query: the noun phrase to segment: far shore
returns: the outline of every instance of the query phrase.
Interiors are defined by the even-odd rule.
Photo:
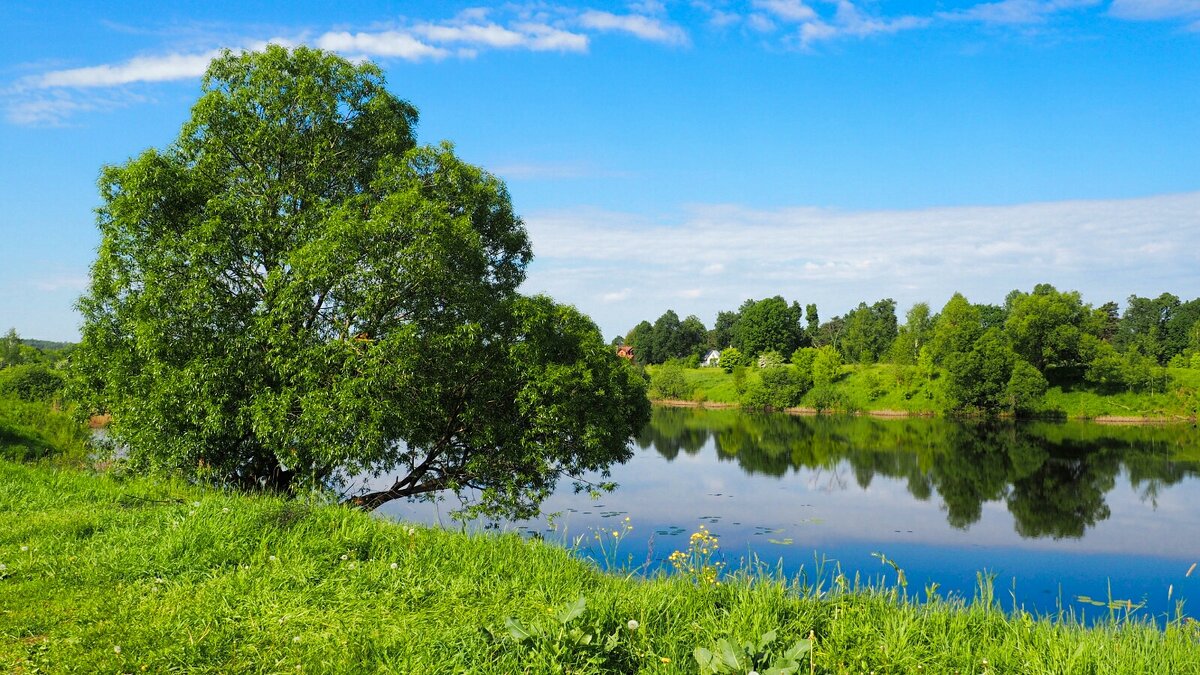
[[[1108,425],[1150,425],[1197,424],[1196,417],[1173,416],[1169,417],[1131,416],[1114,416],[1106,415],[1094,417],[1073,416],[1048,418],[1021,418],[1033,420],[1064,420],[1083,421]],[[651,399],[654,405],[669,407],[709,409],[713,410],[730,409],[740,409],[741,405],[734,403],[706,401],[702,402],[676,399]],[[857,416],[864,416],[887,419],[908,418],[929,418],[940,416],[932,411],[909,411],[886,409],[855,411],[849,414]],[[837,411],[822,411],[809,407],[793,407],[788,409],[769,411],[800,416],[813,416],[825,414],[844,414]],[[1012,415],[999,415],[1004,419],[1012,419]]]

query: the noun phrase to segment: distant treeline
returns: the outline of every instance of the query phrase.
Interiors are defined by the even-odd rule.
[[[707,351],[720,351],[719,365],[728,371],[747,366],[770,367],[791,364],[800,372],[771,376],[791,393],[783,399],[795,399],[821,382],[822,367],[836,374],[841,363],[863,364],[886,363],[912,367],[930,379],[945,377],[944,386],[959,408],[1017,411],[1045,391],[1048,381],[1062,386],[1082,385],[1102,393],[1116,391],[1163,391],[1170,383],[1164,366],[1200,368],[1200,299],[1185,301],[1167,292],[1155,298],[1129,297],[1123,314],[1115,301],[1095,307],[1082,301],[1079,291],[1060,292],[1051,284],[1039,284],[1029,292],[1015,290],[1008,294],[1003,305],[973,304],[958,292],[935,314],[924,301],[911,306],[901,324],[891,298],[860,304],[848,314],[821,321],[815,304],[788,303],[782,296],[744,302],[736,311],[720,311],[711,330],[693,315],[681,320],[674,311],[667,311],[654,322],[643,321],[613,343],[632,346],[635,358],[642,364],[674,363],[696,366]]]

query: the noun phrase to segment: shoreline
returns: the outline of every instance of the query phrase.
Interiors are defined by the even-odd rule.
[[[1179,424],[1197,424],[1197,418],[1180,416],[1162,417],[1105,415],[1094,417],[1073,416],[1057,417],[1022,417],[1020,421],[1080,421],[1113,426],[1161,426]],[[651,399],[652,405],[665,407],[694,408],[715,410],[742,409],[741,404],[720,402],[702,402],[674,399]],[[931,411],[910,411],[887,409],[855,411],[848,414],[883,419],[918,418],[930,418],[943,416]],[[798,416],[808,416],[846,414],[835,411],[822,411],[809,407],[793,407],[780,410],[771,410],[765,411]],[[952,419],[970,419],[978,416],[945,416]],[[999,419],[1017,419],[1010,415],[998,415]]]

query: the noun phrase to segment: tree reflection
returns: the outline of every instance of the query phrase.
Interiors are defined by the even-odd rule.
[[[877,475],[905,481],[909,494],[923,501],[938,493],[950,525],[966,529],[980,520],[985,502],[1003,502],[1015,520],[1016,531],[1023,537],[1080,538],[1086,530],[1111,515],[1104,496],[1115,487],[1118,475],[1124,469],[1132,488],[1152,504],[1161,488],[1200,474],[1200,431],[1190,426],[1115,427],[1077,422],[1035,423],[908,418],[889,420],[868,417],[800,416],[743,413],[735,410],[656,408],[651,421],[636,440],[642,449],[652,448],[669,461],[681,453],[696,454],[711,440],[718,459],[736,463],[745,473],[781,477],[801,469],[837,469],[845,462],[860,487],[866,488]]]

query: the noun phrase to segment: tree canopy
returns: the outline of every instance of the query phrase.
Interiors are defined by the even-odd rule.
[[[113,415],[113,433],[128,445],[134,463],[213,477],[228,484],[285,490],[367,474],[396,476],[388,487],[357,498],[370,509],[389,500],[451,490],[475,493],[474,510],[500,515],[529,516],[561,476],[578,477],[629,457],[628,441],[649,416],[643,382],[606,344],[594,324],[573,308],[516,293],[532,255],[527,234],[501,181],[456,157],[451,146],[417,147],[413,134],[417,110],[387,91],[380,70],[313,49],[272,47],[257,53],[226,53],[209,65],[200,98],[175,143],[103,170],[98,223],[102,238],[89,289],[78,305],[86,320],[76,362],[88,403]]]

